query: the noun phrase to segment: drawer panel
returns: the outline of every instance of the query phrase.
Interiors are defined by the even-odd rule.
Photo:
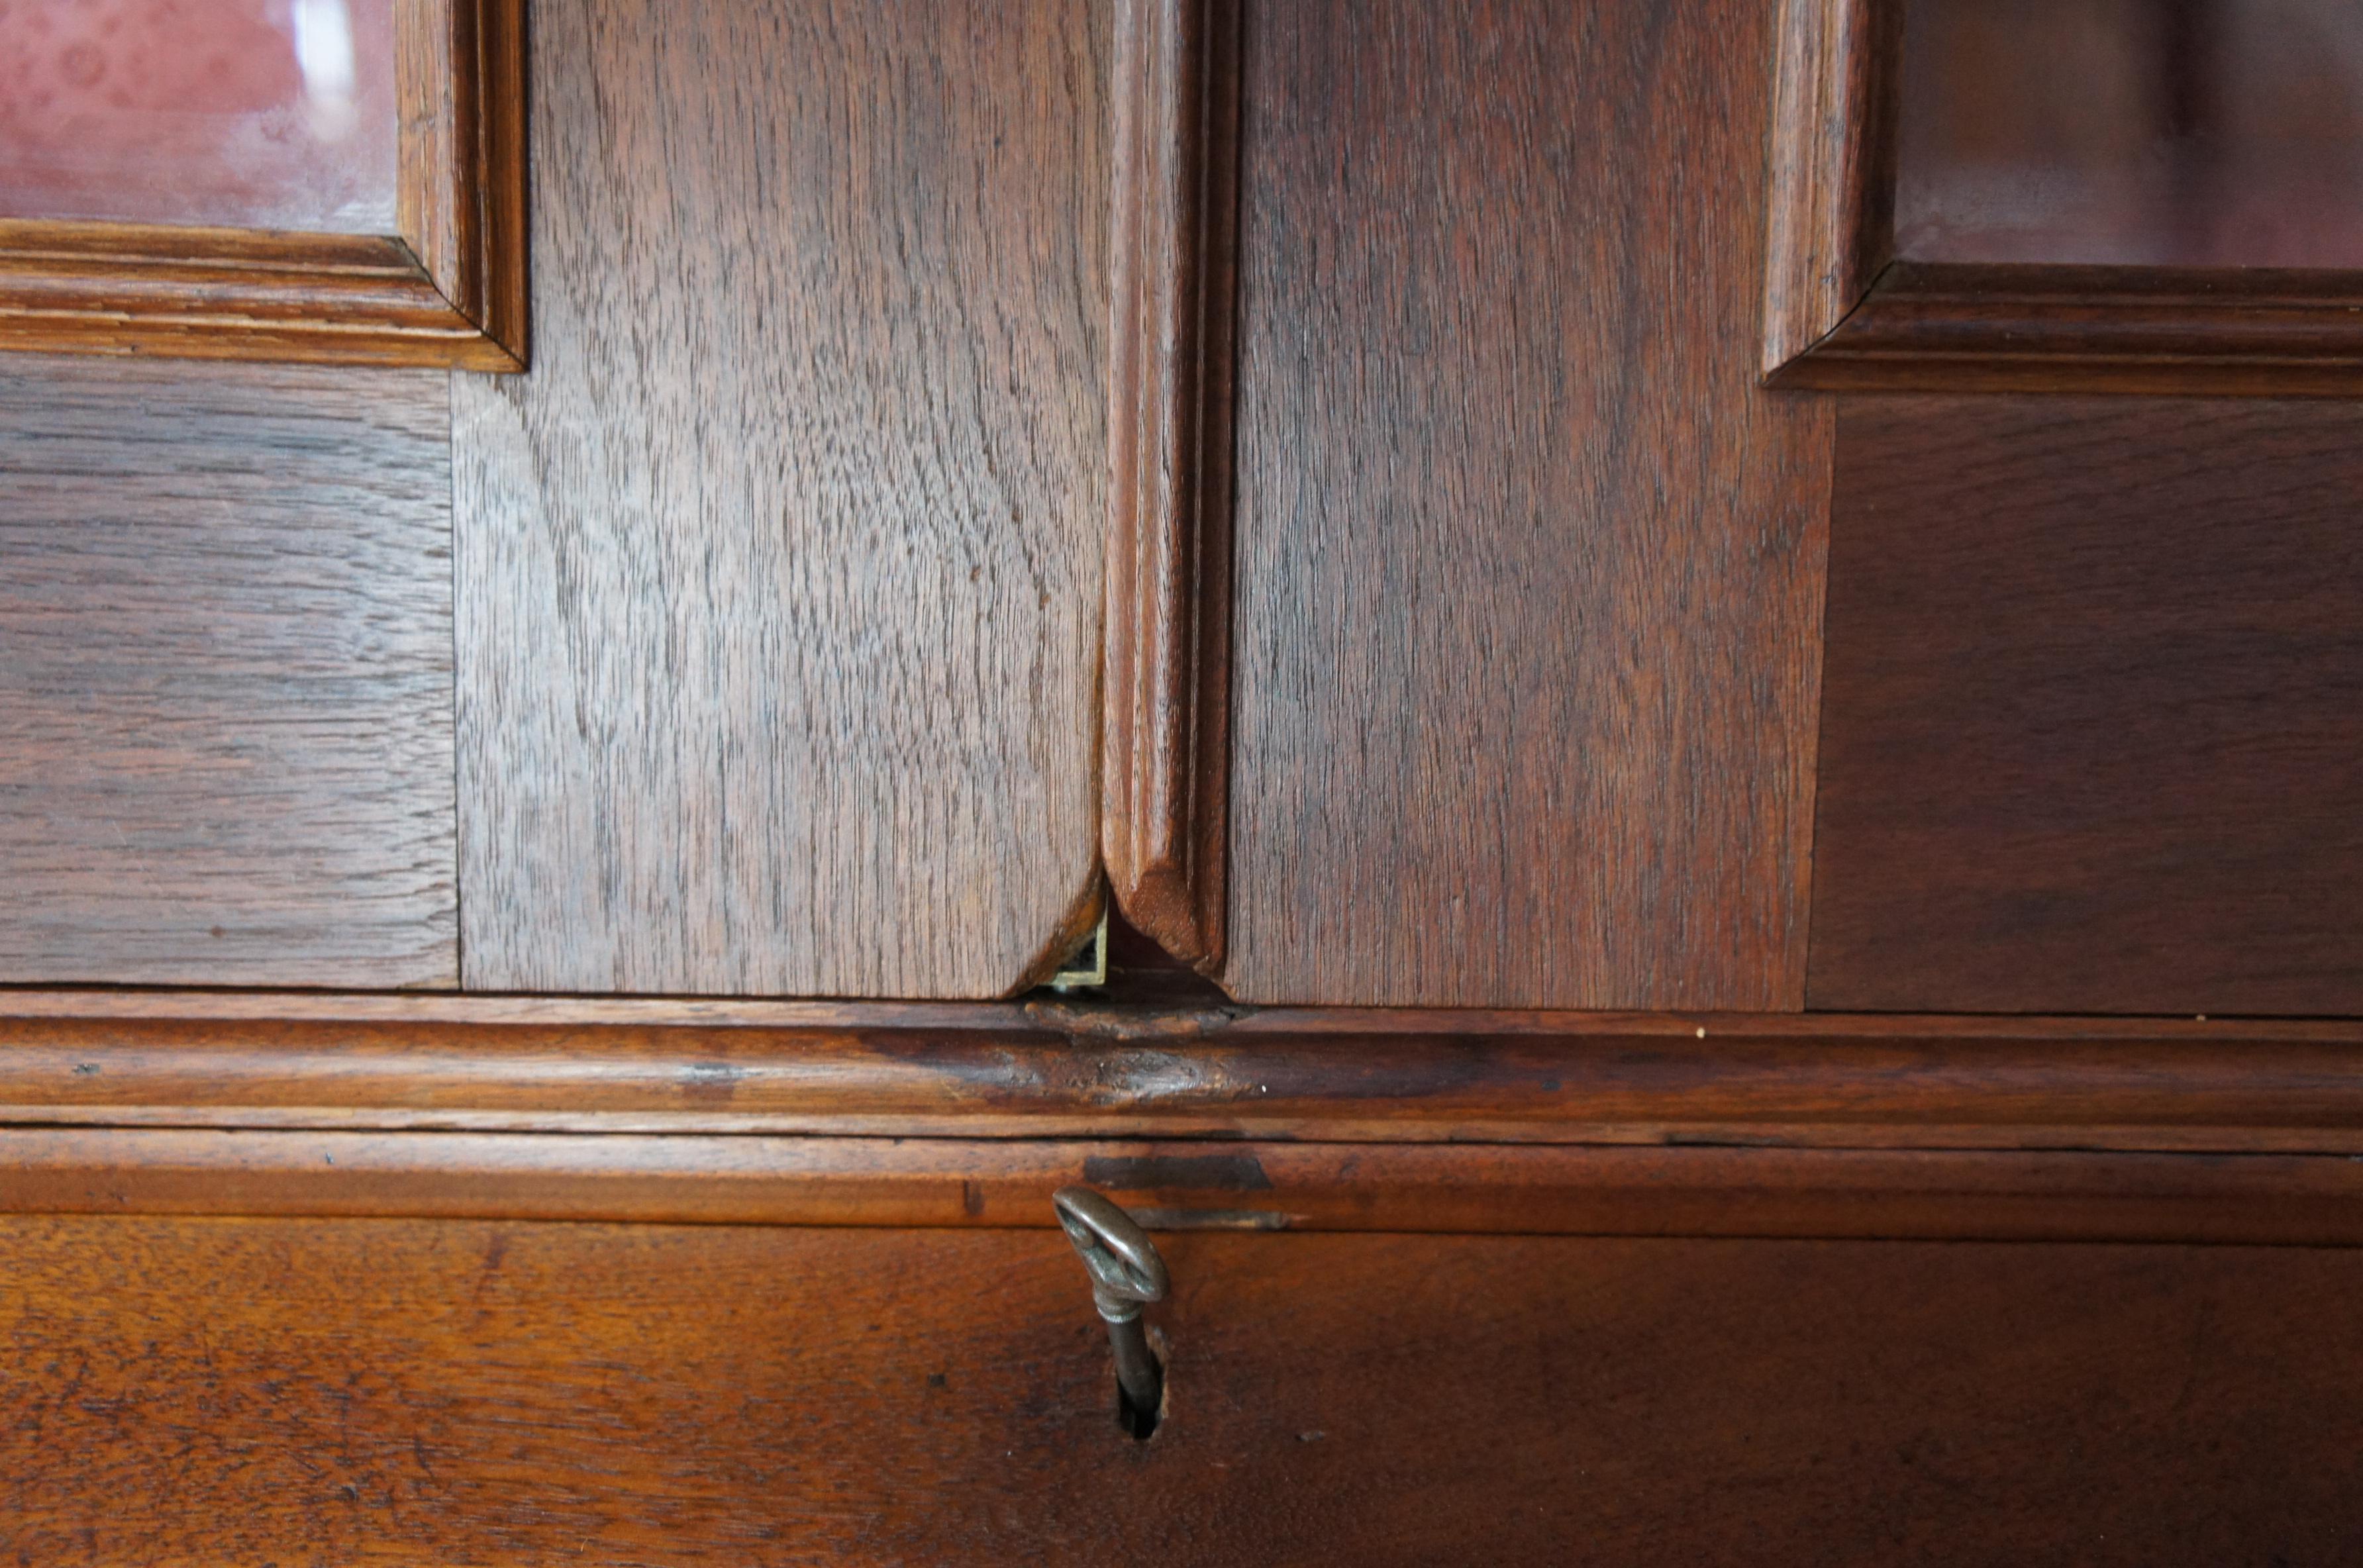
[[[1155,1315],[1170,1370],[1165,1423],[1144,1443],[1118,1430],[1105,1347],[1078,1266],[1056,1232],[347,1220],[24,1218],[0,1220],[8,1292],[0,1394],[0,1549],[36,1562],[1125,1562],[1228,1564],[1327,1562],[2324,1562],[2363,1528],[2363,1337],[2357,1334],[2363,1253],[2335,1250],[1193,1232],[1161,1236],[1176,1293]]]

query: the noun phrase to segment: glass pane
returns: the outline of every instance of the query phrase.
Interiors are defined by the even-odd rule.
[[[1901,256],[1925,260],[2363,268],[2363,0],[1909,0],[1903,83],[1896,241]]]
[[[394,232],[398,135],[392,0],[0,0],[0,216],[76,218],[383,234]]]

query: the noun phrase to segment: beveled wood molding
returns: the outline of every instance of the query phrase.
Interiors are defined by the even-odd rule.
[[[0,349],[417,366],[515,372],[527,361],[523,0],[401,0],[396,12],[397,86],[402,120],[396,236],[377,237],[114,223],[0,219]]]
[[[688,1223],[1041,1228],[1054,1223],[1050,1197],[1061,1186],[1086,1183],[1118,1199],[1150,1229],[2353,1245],[2363,1242],[2363,1164],[2350,1157],[1702,1147],[1070,1141],[676,1135],[214,1131],[0,1127],[0,1212],[479,1219]]]
[[[1119,0],[1114,97],[1116,110],[1112,247],[1111,491],[1103,752],[1103,851],[1113,893],[1128,920],[1176,957],[1211,974],[1222,966],[1226,824],[1233,370],[1240,10],[1237,0]]]
[[[1895,80],[1903,22],[1899,0],[1783,0],[1772,155],[1773,190],[1767,246],[1762,372],[1769,387],[1833,391],[2066,392],[2202,395],[2352,395],[2363,392],[2363,271],[1910,263],[1894,255]]]
[[[2363,1154],[2363,1022],[1238,1009],[1164,1010],[1051,1003],[721,1002],[374,995],[0,991],[0,1123],[90,1126],[1022,1139],[1285,1140],[1337,1143],[1426,1143],[2220,1154]]]
[[[361,995],[23,991],[0,994],[0,1211],[379,1216],[870,1225],[1048,1225],[1050,1192],[1076,1180],[1101,1187],[1160,1227],[2363,1244],[2363,1022],[1132,1009],[1048,1003],[769,1003]]]
[[[1868,293],[1892,251],[1894,170],[1892,63],[1896,58],[1901,11],[1884,0],[1782,0],[1779,29],[1766,270],[1764,372],[1772,377],[1829,335]]]

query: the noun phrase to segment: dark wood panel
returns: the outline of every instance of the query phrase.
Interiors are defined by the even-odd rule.
[[[1926,398],[1850,403],[1843,415],[1834,516],[1810,1001],[1815,1008],[2305,1014],[2363,1013],[2363,925],[2355,916],[2363,874],[2363,539],[2353,525],[2363,487],[2363,412],[2335,404]]]
[[[10,1286],[0,1342],[0,1545],[28,1562],[1903,1562],[2192,1563],[2340,1562],[2363,1524],[2363,1361],[2353,1329],[2363,1261],[2355,1252],[1214,1235],[1163,1238],[1178,1291],[1155,1315],[1169,1374],[1164,1422],[1147,1443],[1118,1430],[1105,1349],[1078,1265],[1057,1233],[47,1220],[0,1222]]]
[[[1230,988],[1253,1001],[1516,1006],[1786,1008],[1801,1003],[1829,427],[1823,406],[1756,389],[1774,8],[1753,3],[1590,8],[1520,0],[1441,8],[1399,0],[1249,6],[1244,128]]]
[[[0,992],[0,1124],[806,1134],[857,1137],[1174,1139],[1549,1144],[1777,1144],[1802,1147],[2363,1154],[2363,1022],[1850,1017],[1111,1010],[1057,1004],[726,1003],[522,999]]]
[[[447,379],[431,373],[181,368],[24,358],[0,373],[0,980],[205,985],[438,986],[457,981]]]
[[[465,980],[479,988],[934,996],[1002,993],[1063,956],[1095,903],[1098,608],[1106,511],[1104,17],[1083,1],[981,13],[965,5],[825,0],[764,6],[555,0],[534,10],[534,372],[517,381],[456,386]]]

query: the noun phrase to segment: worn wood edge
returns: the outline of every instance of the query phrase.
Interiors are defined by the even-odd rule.
[[[395,237],[24,219],[0,220],[0,350],[443,368],[511,373],[526,368],[522,0],[403,0],[396,20],[403,129]],[[424,35],[442,37],[454,53],[421,46]]]
[[[1056,1188],[1082,1181],[1109,1193],[1155,1228],[2353,1245],[2363,1241],[2363,1160],[2317,1156],[1233,1143],[1211,1153],[1204,1143],[879,1139],[0,1128],[0,1212],[477,1219],[916,1227],[1047,1227]]]
[[[1778,33],[1765,278],[1763,372],[1769,378],[1825,338],[1856,308],[1891,257],[1892,241],[1894,83],[1892,66],[1902,9],[1884,0],[1782,0]]]
[[[1087,870],[1084,880],[1053,924],[1048,939],[1036,952],[1003,995],[1004,999],[1016,997],[1045,985],[1067,965],[1099,924],[1109,896],[1104,878],[1095,861]],[[977,1004],[948,1003],[954,1007]]]
[[[1683,1015],[1508,1014],[1330,1010],[1137,1010],[1064,1004],[715,1004],[455,998],[262,998],[22,991],[0,995],[0,1121],[17,1125],[343,1129],[1022,1139],[1048,1137],[1394,1143],[2363,1154],[2363,1023]]]
[[[1116,114],[1112,211],[1110,458],[1112,474],[1103,735],[1103,851],[1114,898],[1129,921],[1174,956],[1209,974],[1222,967],[1226,889],[1232,436],[1241,11],[1237,0],[1119,0],[1114,94]]]
[[[2363,393],[2363,273],[1898,263],[1883,271],[1860,304],[1824,337],[1768,378],[1773,387],[1826,391],[1925,391],[2235,396],[2346,396]]]

